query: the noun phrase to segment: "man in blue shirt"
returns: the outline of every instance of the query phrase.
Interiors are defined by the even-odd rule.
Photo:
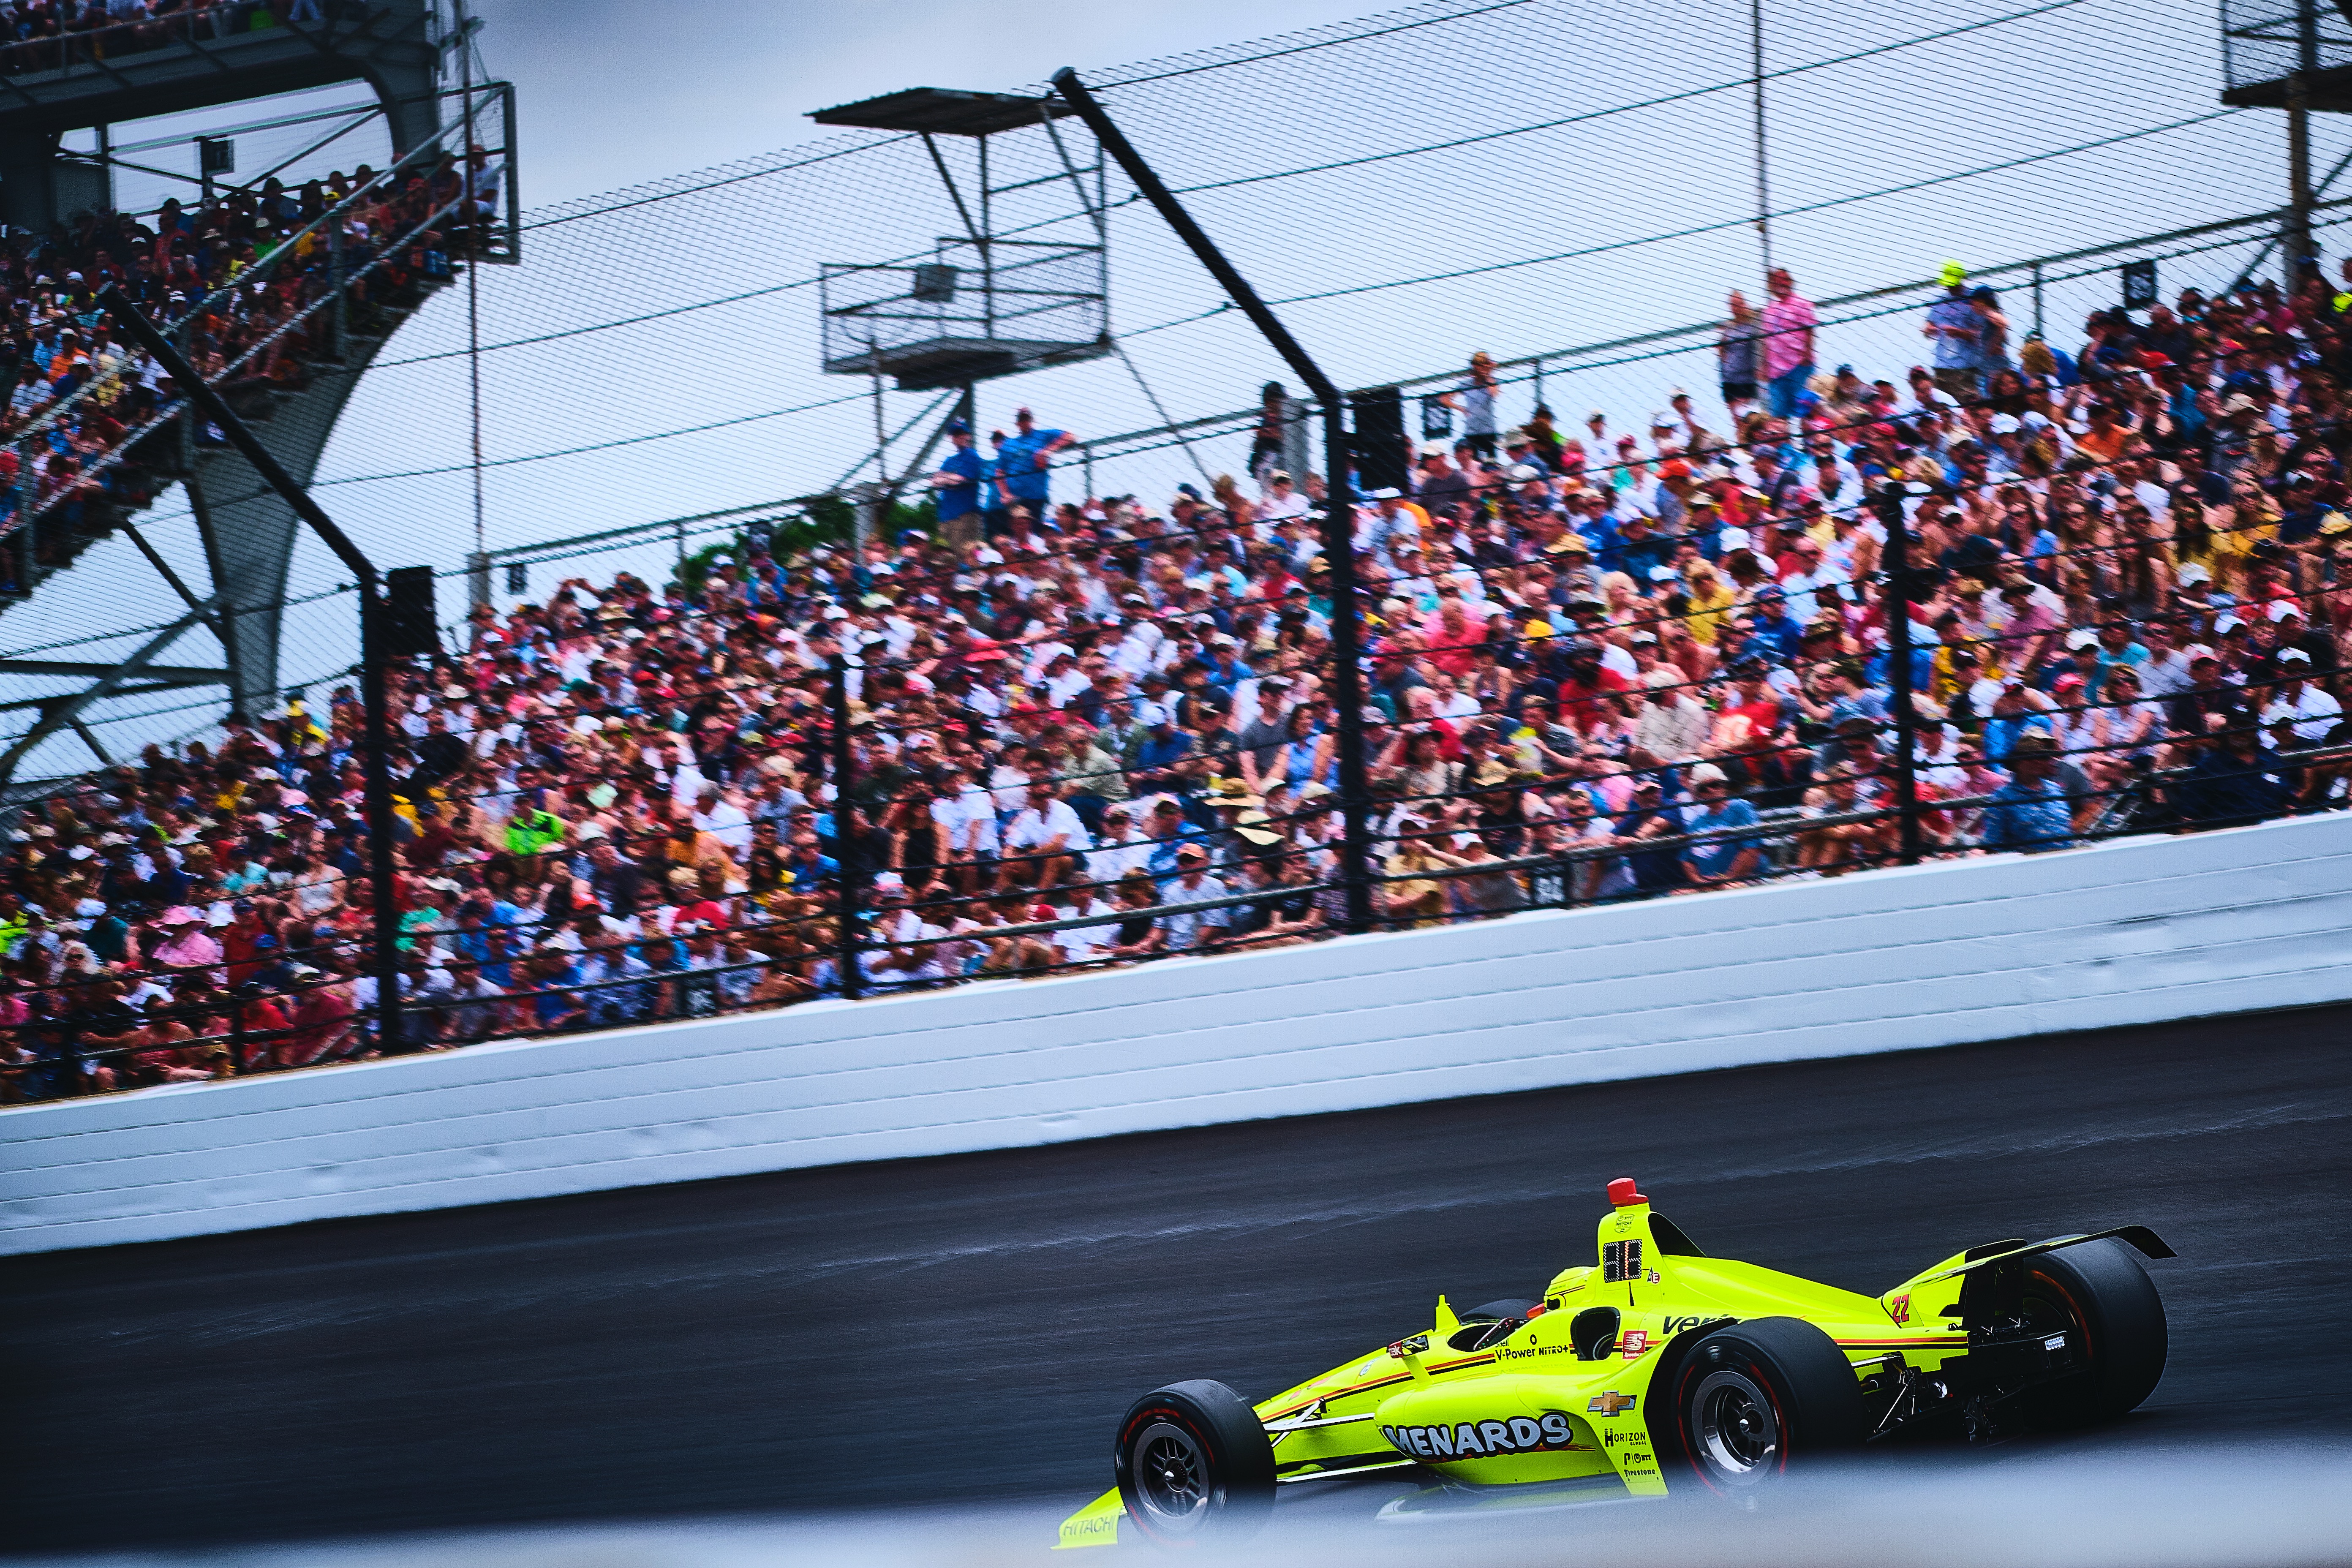
[[[1011,503],[1025,507],[1036,521],[1043,522],[1050,518],[1050,474],[1051,454],[1075,444],[1075,437],[1061,429],[1036,429],[1032,411],[1024,406],[1016,412],[1017,434],[1003,442],[997,455],[1001,468],[1000,485]]]
[[[2018,737],[2010,752],[2011,780],[1995,792],[1984,814],[1982,846],[1989,851],[2013,849],[2032,854],[2073,847],[2073,801],[2060,774],[2056,742],[2048,735],[2031,733]]]
[[[1955,262],[1946,264],[1941,275],[1947,292],[1928,310],[1922,335],[1931,339],[1935,382],[1939,390],[1964,402],[1973,401],[1979,391],[1980,349],[1983,322],[1966,294],[1965,271]]]
[[[936,494],[937,514],[947,542],[958,547],[971,542],[982,506],[982,489],[986,464],[974,447],[974,439],[970,425],[959,418],[947,426],[953,447],[929,479]]]
[[[1129,762],[1129,783],[1138,790],[1181,792],[1190,781],[1177,765],[1192,752],[1192,737],[1177,726],[1170,704],[1148,700],[1137,706],[1137,718],[1144,731],[1134,743]]]
[[[1686,885],[1699,889],[1722,887],[1753,876],[1761,859],[1753,840],[1727,830],[1754,826],[1759,817],[1751,803],[1729,796],[1726,773],[1713,763],[1700,763],[1691,771],[1691,785],[1697,807],[1685,825],[1685,832],[1695,835],[1721,830],[1726,837],[1686,847],[1682,857]]]
[[[1750,649],[1784,664],[1794,658],[1801,644],[1803,628],[1787,614],[1786,596],[1778,586],[1768,586],[1756,593],[1749,640]]]

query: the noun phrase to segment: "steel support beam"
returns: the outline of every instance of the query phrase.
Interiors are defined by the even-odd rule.
[[[79,726],[81,713],[91,704],[117,693],[125,684],[143,674],[155,658],[193,626],[201,624],[217,601],[215,597],[193,609],[152,637],[121,664],[104,667],[101,678],[81,690],[38,700],[40,718],[0,756],[0,785],[13,780],[16,766],[26,755],[62,729]],[[110,761],[94,741],[89,742],[103,761]]]
[[[114,663],[35,659],[0,658],[0,675],[102,679],[116,672],[120,667]],[[144,674],[151,679],[174,687],[227,683],[229,673],[226,669],[207,667],[155,665],[145,668]],[[201,616],[209,615],[209,602],[192,605],[190,610]]]

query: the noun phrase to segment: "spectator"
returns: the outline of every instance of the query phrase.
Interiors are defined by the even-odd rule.
[[[1987,849],[2015,849],[2029,853],[2043,853],[2073,847],[2074,816],[2078,802],[2061,779],[2057,742],[2047,735],[2029,732],[2014,742],[2009,759],[2012,777],[1995,793],[1985,813],[1982,843]]]
[[[1010,508],[1024,509],[1029,520],[1043,521],[1050,512],[1050,471],[1053,454],[1076,444],[1076,437],[1066,430],[1037,428],[1031,410],[1024,406],[1016,411],[1016,435],[1003,444],[997,454],[1001,487]]]
[[[1230,916],[1223,908],[1197,909],[1177,908],[1159,919],[1162,950],[1171,952],[1195,952],[1214,945],[1223,937]],[[1186,843],[1175,854],[1177,876],[1160,890],[1163,901],[1172,907],[1223,898],[1230,889],[1208,872],[1209,852],[1199,843]]]
[[[1743,881],[1753,876],[1761,859],[1753,839],[1731,831],[1754,826],[1759,816],[1748,800],[1730,797],[1726,772],[1713,763],[1701,763],[1691,771],[1691,785],[1697,807],[1686,823],[1685,831],[1699,839],[1683,852],[1684,884],[1688,890],[1702,890]]]
[[[1718,333],[1717,345],[1719,395],[1734,425],[1738,423],[1743,414],[1757,402],[1762,374],[1762,323],[1742,291],[1733,290],[1728,297],[1729,320]]]
[[[1492,357],[1482,351],[1470,356],[1467,377],[1458,385],[1440,397],[1444,406],[1463,415],[1463,440],[1476,458],[1491,460],[1496,456],[1499,427],[1496,421],[1496,402],[1499,387]]]
[[[1939,277],[1946,294],[1929,308],[1921,333],[1930,340],[1935,385],[1957,403],[1973,402],[1979,390],[1984,360],[1981,348],[1987,326],[1969,298],[1964,268],[1957,261],[1945,263]]]
[[[1774,418],[1786,420],[1797,417],[1799,395],[1804,392],[1816,363],[1813,338],[1819,321],[1813,305],[1796,292],[1793,278],[1786,268],[1774,268],[1766,278],[1769,300],[1760,315],[1763,336],[1763,369],[1769,395],[1769,412]]]

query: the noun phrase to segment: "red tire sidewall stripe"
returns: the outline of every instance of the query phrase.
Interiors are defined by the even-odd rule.
[[[1215,1471],[1223,1468],[1223,1460],[1207,1432],[1185,1411],[1172,1405],[1154,1405],[1132,1413],[1121,1431],[1117,1452],[1125,1481],[1134,1485],[1131,1443],[1142,1428],[1155,1420],[1179,1426],[1196,1441]],[[1128,1516],[1140,1532],[1164,1547],[1185,1548],[1197,1544],[1191,1537],[1162,1537],[1155,1534],[1143,1511],[1129,1509]]]
[[[1790,1427],[1772,1378],[1755,1361],[1744,1357],[1736,1362],[1704,1363],[1696,1353],[1687,1357],[1677,1381],[1675,1395],[1675,1431],[1683,1447],[1685,1458],[1702,1483],[1718,1496],[1730,1496],[1713,1479],[1706,1465],[1701,1462],[1698,1435],[1690,1427],[1687,1394],[1693,1376],[1704,1371],[1744,1370],[1770,1403],[1780,1437],[1778,1457],[1772,1472],[1784,1475],[1789,1461]]]

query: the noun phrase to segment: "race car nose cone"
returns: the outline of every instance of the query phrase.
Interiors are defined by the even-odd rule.
[[[1645,1205],[1650,1201],[1638,1192],[1635,1178],[1624,1177],[1612,1180],[1608,1184],[1607,1192],[1612,1205],[1620,1207]]]

